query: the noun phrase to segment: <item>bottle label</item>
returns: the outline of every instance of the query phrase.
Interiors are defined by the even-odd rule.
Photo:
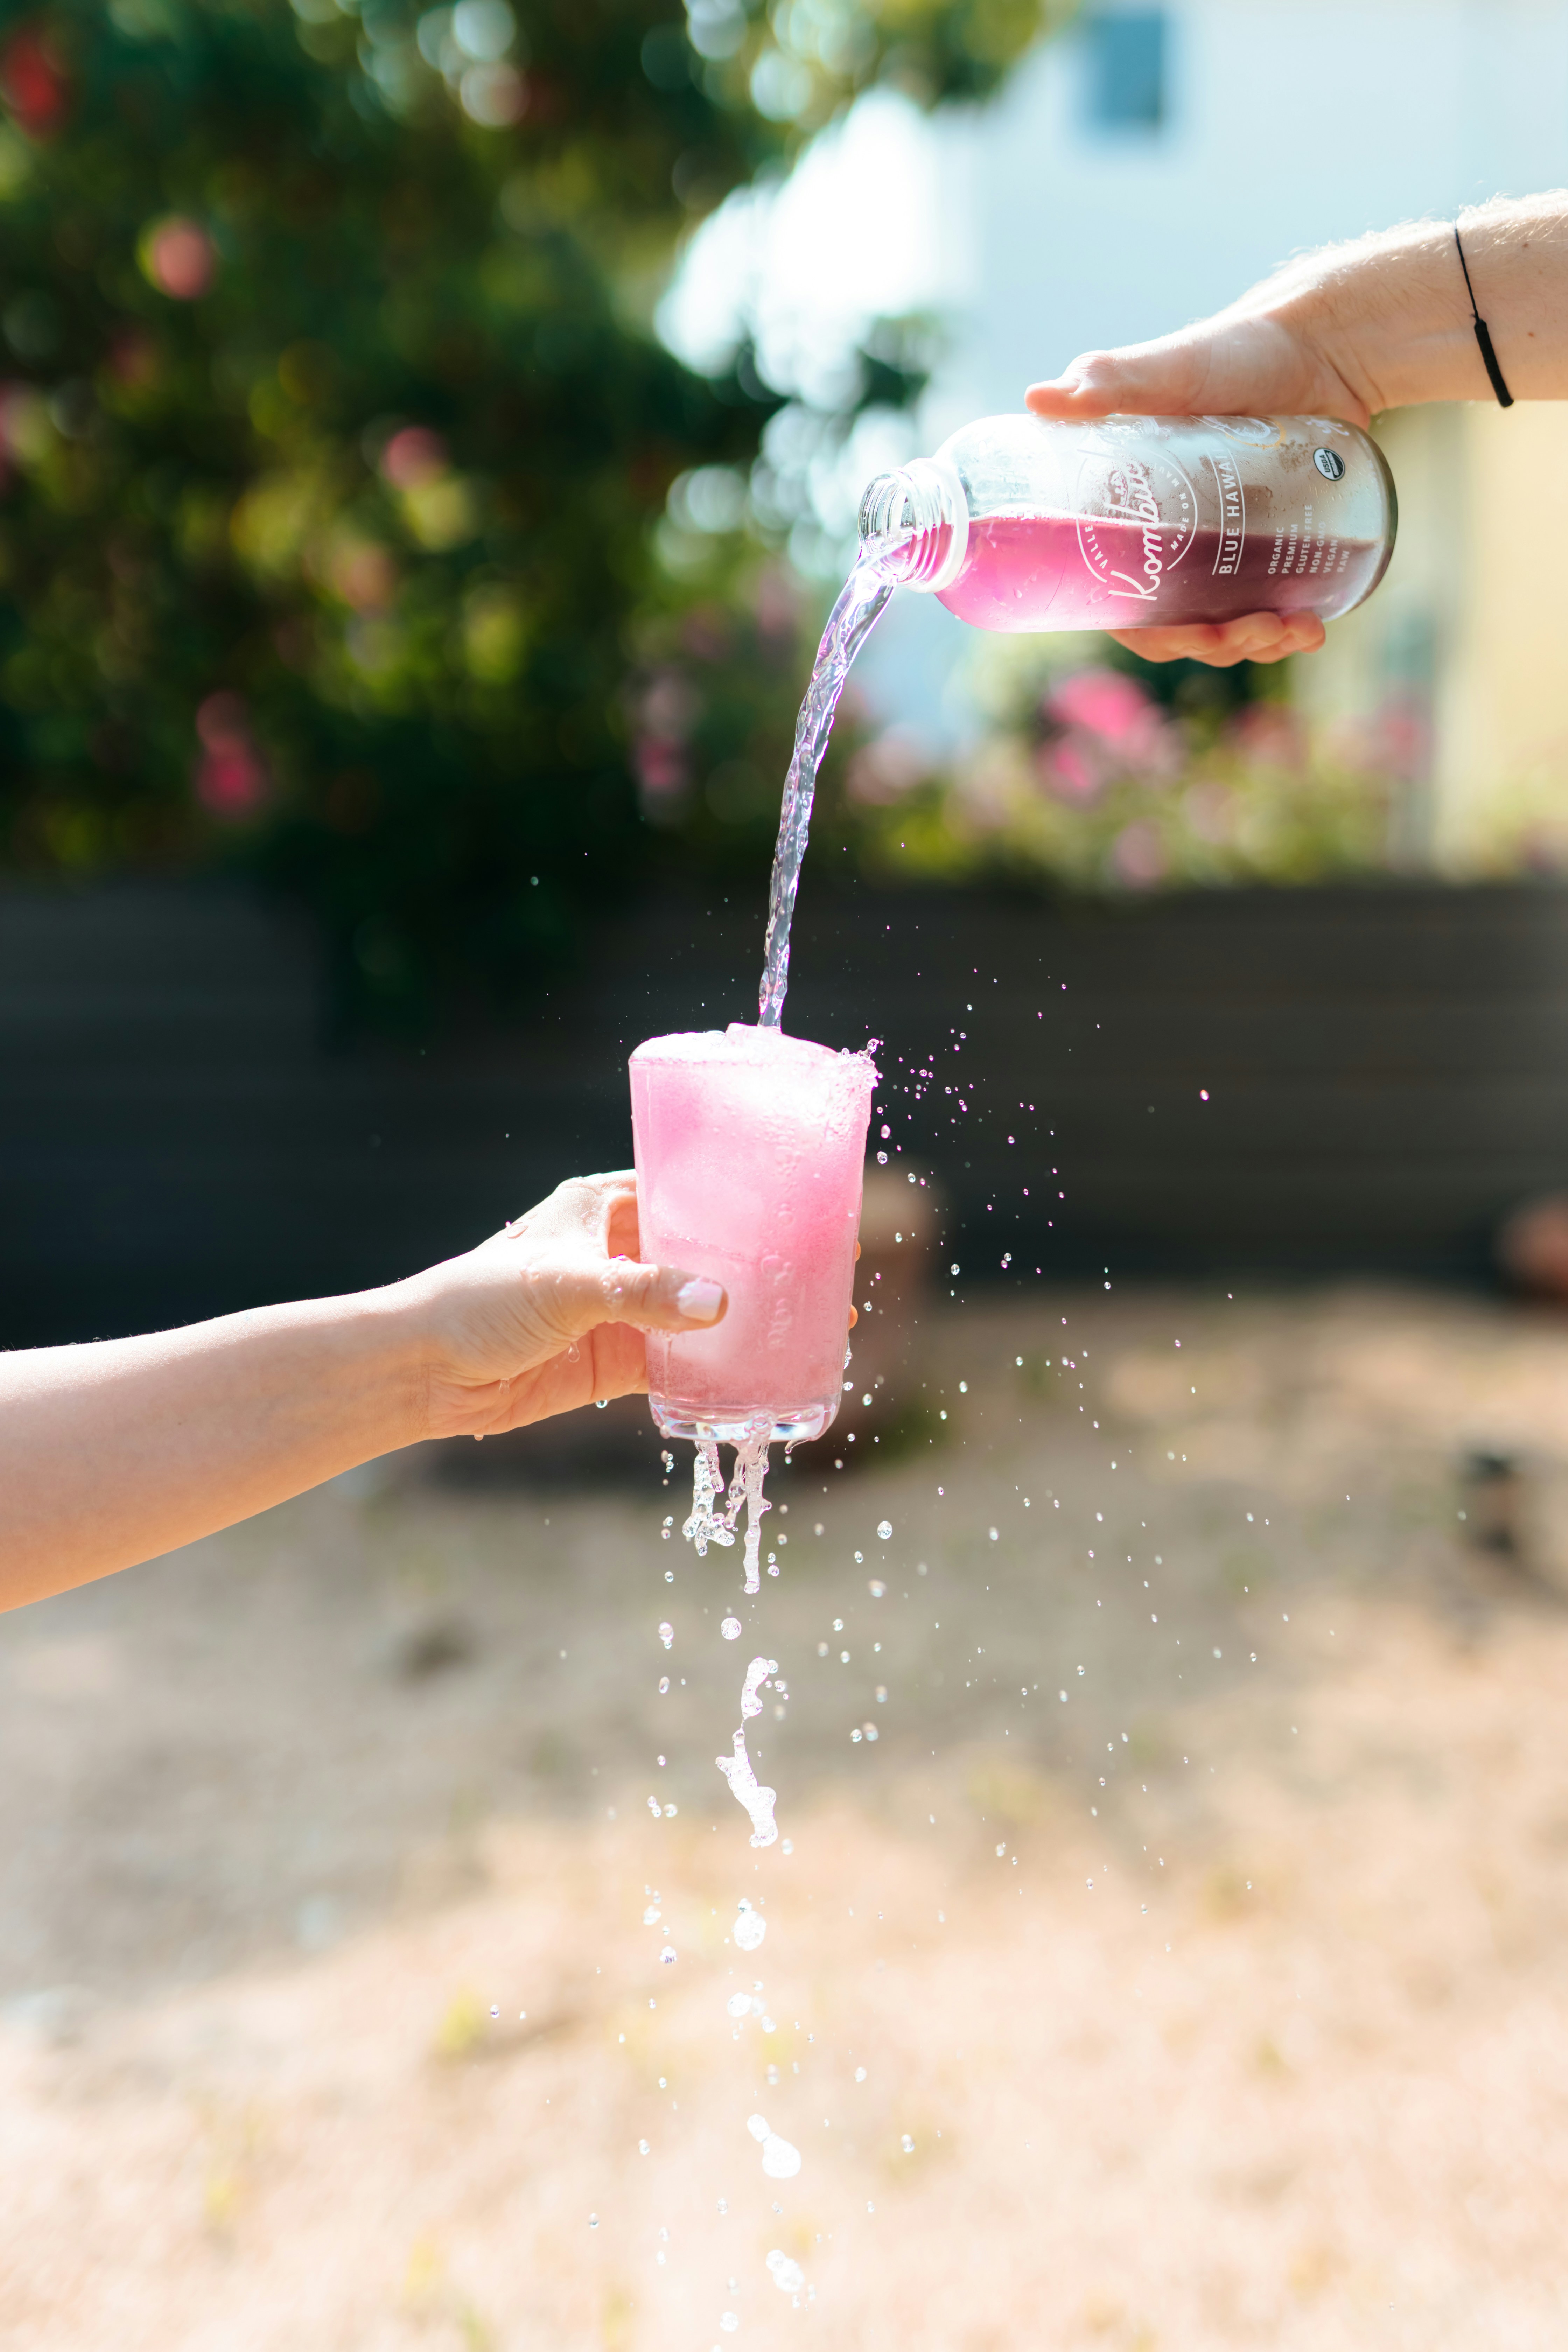
[[[1198,501],[1187,475],[1166,451],[1142,455],[1092,450],[1083,454],[1077,477],[1075,500],[1079,542],[1084,562],[1107,595],[1134,604],[1155,602],[1165,580],[1190,552],[1198,521]]]
[[[1215,577],[1234,576],[1240,569],[1246,531],[1246,499],[1244,483],[1235,460],[1227,450],[1207,453],[1205,460],[1215,479],[1218,524],[1216,552],[1211,569]]]

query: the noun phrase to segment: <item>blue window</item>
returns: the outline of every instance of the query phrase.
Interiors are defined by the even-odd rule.
[[[1083,22],[1086,53],[1088,116],[1094,127],[1116,130],[1154,130],[1164,121],[1167,37],[1166,16],[1162,10],[1092,13]]]

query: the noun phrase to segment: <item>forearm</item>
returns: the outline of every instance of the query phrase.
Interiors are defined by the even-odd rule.
[[[1365,413],[1431,402],[1490,400],[1493,396],[1475,335],[1471,309],[1451,223],[1423,222],[1401,226],[1303,257],[1241,299],[1229,316],[1278,321],[1300,335],[1346,383]],[[1508,387],[1517,400],[1568,399],[1568,193],[1559,191],[1521,199],[1497,200],[1460,214],[1459,226],[1477,309],[1487,322]]]
[[[280,1502],[358,1463],[427,1437],[488,1434],[646,1388],[645,1332],[710,1329],[727,1309],[722,1286],[679,1268],[639,1262],[635,1178],[621,1171],[571,1181],[477,1248],[383,1290],[258,1310],[146,1338],[0,1356],[0,1608],[13,1607],[156,1556]]]
[[[347,1297],[259,1309],[166,1334],[0,1356],[0,1608],[10,1608],[149,1559],[286,1499],[356,1464],[426,1434],[427,1379],[416,1288],[406,1285]]]

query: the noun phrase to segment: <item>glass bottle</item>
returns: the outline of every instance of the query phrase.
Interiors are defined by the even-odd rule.
[[[1380,449],[1364,433],[1336,420],[1310,417],[1111,417],[1086,424],[1016,415],[979,419],[954,434],[932,457],[877,477],[865,490],[859,515],[862,556],[889,581],[933,594],[972,625],[1005,632],[1131,628],[1227,620],[1255,612],[1312,611],[1326,622],[1369,596],[1386,569],[1397,529],[1394,485]]]

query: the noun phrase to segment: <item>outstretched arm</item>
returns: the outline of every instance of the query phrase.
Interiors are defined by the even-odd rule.
[[[1026,404],[1042,417],[1092,419],[1110,414],[1326,414],[1362,425],[1384,409],[1436,401],[1489,401],[1493,397],[1475,334],[1471,310],[1451,224],[1420,221],[1300,257],[1208,320],[1148,343],[1079,355],[1058,378],[1030,386]],[[1460,215],[1465,262],[1509,389],[1520,400],[1568,400],[1568,194],[1561,191],[1518,200],[1498,200]],[[1324,631],[1314,616],[1258,614],[1222,625],[1117,633],[1120,640],[1152,660],[1192,656],[1224,667],[1242,659],[1270,660],[1321,645]]]
[[[19,1605],[155,1556],[271,1506],[370,1458],[425,1438],[499,1433],[578,1405],[645,1389],[643,1328],[700,1329],[720,1320],[728,1302],[718,1283],[638,1261],[635,1181],[629,1172],[574,1181],[478,1249],[384,1290],[249,1311],[155,1336],[0,1355],[0,1609]]]

